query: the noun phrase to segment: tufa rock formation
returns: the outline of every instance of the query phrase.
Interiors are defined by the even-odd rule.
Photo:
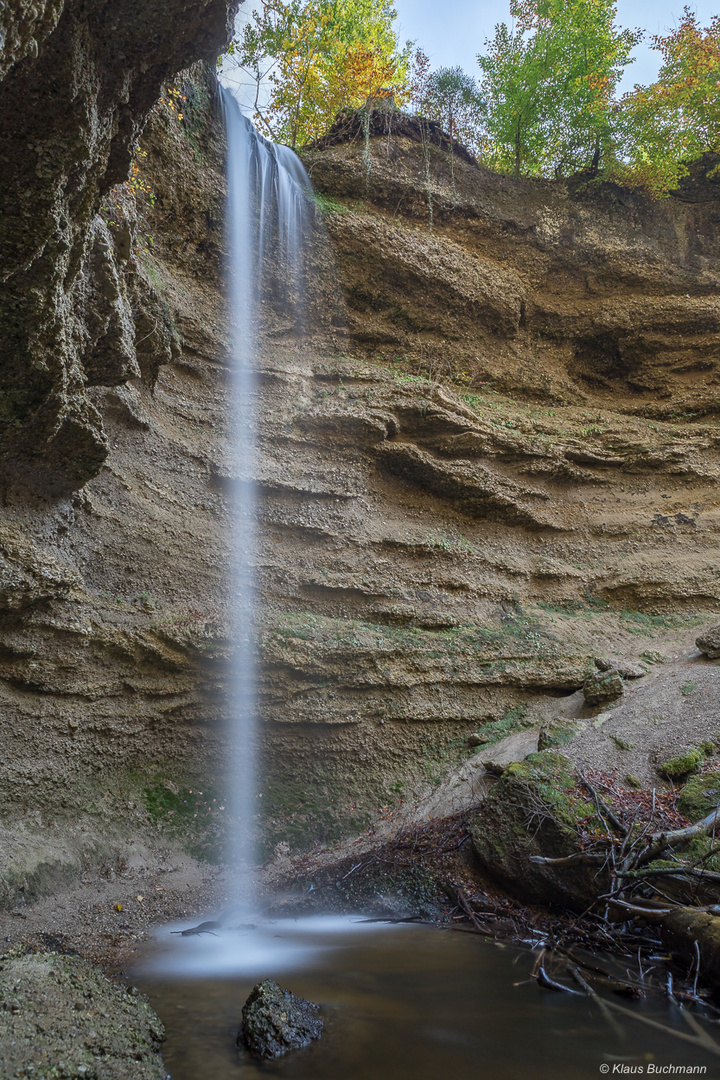
[[[87,392],[89,386],[122,384],[141,374],[135,344],[148,336],[146,323],[154,321],[156,364],[172,358],[172,342],[156,294],[141,277],[125,281],[113,260],[113,246],[106,224],[96,218],[103,197],[127,179],[136,145],[165,80],[196,59],[213,60],[227,39],[236,5],[224,0],[138,4],[97,0],[87,4],[68,0],[22,0],[4,6],[0,16],[4,40],[0,105],[4,121],[0,135],[0,201],[4,209],[0,234],[0,329],[4,353],[0,382],[0,457],[6,477],[33,479],[44,487],[77,488],[98,472],[109,451],[100,417]]]
[[[214,73],[203,64],[179,79],[187,114],[181,122],[165,84],[180,68],[199,58],[214,59],[227,40],[236,5],[225,0],[141,5],[67,2],[5,4],[0,15],[8,64],[2,78],[0,316],[4,354],[0,370],[0,706],[3,746],[0,792],[1,902],[10,904],[59,887],[86,866],[128,852],[128,843],[145,833],[148,819],[142,786],[161,785],[177,753],[206,777],[223,711],[219,704],[228,639],[226,619],[224,500],[199,449],[221,442],[225,404],[220,379],[225,347],[220,271],[224,149]],[[156,229],[175,258],[160,265],[149,256]],[[149,119],[147,147],[135,146]]]
[[[239,1046],[245,1046],[253,1056],[268,1059],[279,1058],[290,1051],[306,1047],[313,1040],[320,1039],[324,1025],[319,1015],[319,1006],[295,995],[289,990],[281,988],[273,979],[265,979],[254,987],[242,1009],[242,1022],[237,1041]]]

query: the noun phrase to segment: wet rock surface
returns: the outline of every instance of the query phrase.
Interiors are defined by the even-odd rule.
[[[159,1054],[165,1033],[162,1024],[142,994],[111,981],[98,969],[81,957],[48,952],[42,954],[17,948],[0,957],[0,1075],[7,1078],[20,1076],[65,1077],[74,1080],[164,1080],[167,1074]]]
[[[272,1059],[280,1057],[292,1050],[301,1049],[322,1035],[323,1022],[319,1015],[319,1006],[295,995],[289,990],[281,988],[274,980],[268,979],[256,984],[242,1009],[242,1023],[238,1037],[238,1044],[245,1046],[255,1057]]]

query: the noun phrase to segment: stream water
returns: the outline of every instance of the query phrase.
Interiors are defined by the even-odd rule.
[[[668,1027],[667,1033],[645,1027],[640,1020],[621,1017],[616,1031],[588,999],[540,989],[529,977],[535,959],[530,949],[493,943],[471,934],[411,925],[384,925],[334,917],[268,922],[239,932],[231,950],[220,938],[169,939],[164,930],[150,964],[131,974],[164,1021],[168,1037],[162,1054],[172,1080],[258,1080],[272,1076],[289,1080],[479,1080],[582,1080],[603,1075],[602,1065],[608,1065],[608,1075],[668,1075],[667,1066],[694,1068],[694,1075],[717,1076],[718,1060],[670,1032],[691,1032],[679,1011],[663,1001],[622,1002],[634,1017],[647,1016]],[[243,1005],[254,982],[270,976],[300,995],[321,1004],[326,1029],[320,1041],[275,1062],[258,1062],[234,1046]]]

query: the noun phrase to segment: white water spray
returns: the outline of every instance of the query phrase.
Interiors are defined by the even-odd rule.
[[[254,907],[255,895],[252,869],[257,863],[258,764],[257,743],[257,707],[255,665],[256,548],[255,541],[257,456],[258,340],[267,312],[273,311],[286,330],[302,335],[305,322],[305,238],[314,212],[309,195],[311,186],[303,165],[292,151],[264,139],[241,112],[230,90],[221,90],[228,144],[228,218],[232,351],[232,474],[237,483],[234,503],[232,579],[236,650],[231,686],[228,776],[232,832],[227,855],[230,865],[238,868],[237,899],[246,909]]]

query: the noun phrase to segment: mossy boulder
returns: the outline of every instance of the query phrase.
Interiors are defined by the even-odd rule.
[[[505,771],[468,825],[475,851],[486,870],[504,886],[524,901],[558,905],[576,910],[584,910],[596,895],[606,889],[606,874],[596,866],[579,863],[558,867],[530,862],[531,855],[559,858],[577,853],[581,834],[604,829],[593,808],[579,787],[572,763],[563,754],[546,750],[528,756],[523,762],[513,764]]]
[[[687,749],[682,753],[663,762],[658,767],[658,772],[664,777],[671,780],[680,779],[695,771],[705,756],[704,748],[696,747]]]
[[[693,823],[698,821],[710,814],[720,803],[720,769],[713,770],[691,778],[684,786],[678,796],[677,807],[681,814]]]
[[[539,750],[556,749],[569,743],[586,728],[585,722],[564,718],[556,718],[543,725],[540,731],[538,743]]]
[[[586,703],[591,706],[598,705],[617,698],[622,695],[624,688],[624,683],[620,672],[615,669],[605,672],[597,672],[587,677],[582,688]]]
[[[696,639],[696,645],[699,650],[707,655],[711,659],[715,659],[720,658],[720,625],[716,625],[709,628]]]

